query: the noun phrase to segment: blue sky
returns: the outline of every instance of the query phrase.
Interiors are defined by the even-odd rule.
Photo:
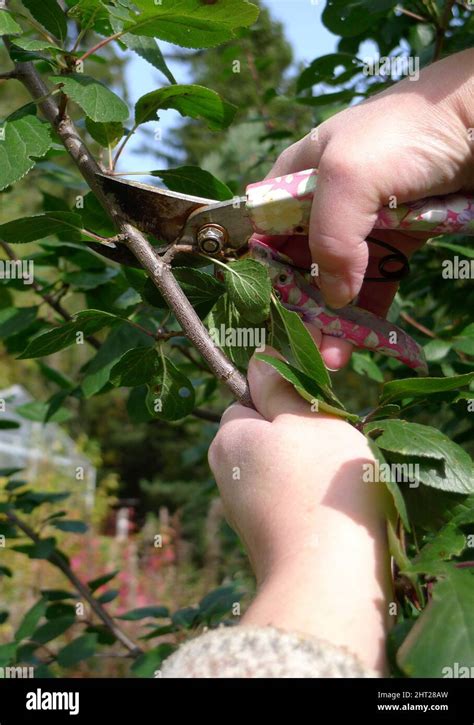
[[[321,14],[325,4],[322,0],[265,0],[264,4],[269,8],[274,18],[279,20],[283,23],[286,35],[292,46],[295,60],[310,63],[314,58],[334,51],[337,38],[322,25]],[[133,58],[126,67],[126,78],[131,102],[134,104],[139,97],[167,83],[163,76],[149,64],[132,54]],[[133,154],[133,148],[142,145],[139,137],[131,140],[120,160],[119,170],[126,171],[150,170],[156,167],[156,160],[153,156]],[[164,134],[180,120],[176,111],[171,110],[162,112],[160,124]],[[169,61],[169,66],[179,83],[186,83],[191,80],[187,75],[185,65]],[[165,43],[159,43],[164,55],[172,53],[176,48]]]

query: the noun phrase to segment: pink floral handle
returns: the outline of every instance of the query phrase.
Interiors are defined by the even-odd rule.
[[[247,187],[247,206],[255,232],[267,235],[281,235],[308,234],[310,214],[314,194],[317,189],[317,170],[311,169],[301,172],[263,181]],[[446,233],[462,233],[466,235],[474,235],[474,196],[468,195],[452,194],[447,196],[426,198],[415,202],[400,205],[394,208],[384,207],[379,213],[373,229],[402,229],[412,231],[430,231],[433,236]]]
[[[325,307],[321,293],[311,282],[311,274],[301,275],[291,264],[291,260],[262,241],[252,238],[249,242],[250,255],[268,268],[273,288],[278,292],[282,302],[286,307],[299,313],[305,321],[313,324],[320,328],[325,334],[346,339],[357,347],[375,351],[393,357],[421,374],[428,372],[423,350],[411,337],[398,327],[366,310],[350,305],[333,312]]]

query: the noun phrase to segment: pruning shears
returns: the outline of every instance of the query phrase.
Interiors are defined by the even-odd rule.
[[[317,188],[317,170],[312,169],[248,185],[245,196],[222,202],[169,191],[148,185],[99,174],[95,177],[103,192],[120,210],[123,217],[142,231],[150,233],[166,245],[157,249],[160,254],[175,246],[192,253],[229,259],[247,254],[268,267],[273,288],[285,306],[299,313],[303,319],[316,325],[327,335],[343,338],[358,347],[379,352],[397,359],[419,373],[426,374],[427,367],[422,348],[405,332],[390,322],[352,304],[336,310],[327,307],[308,269],[297,267],[291,258],[275,249],[271,243],[272,237],[300,236],[303,244],[308,235],[312,201]],[[379,213],[373,229],[416,231],[427,231],[433,236],[446,233],[461,233],[474,236],[474,196],[451,194],[443,197],[432,197],[392,208],[384,207]],[[390,253],[380,259],[378,265],[380,277],[365,280],[392,282],[401,280],[409,271],[408,260],[402,252],[388,244],[369,237],[370,241],[387,249]]]

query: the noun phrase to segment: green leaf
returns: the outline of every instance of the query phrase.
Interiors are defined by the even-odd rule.
[[[97,597],[97,601],[101,604],[105,604],[109,603],[114,600],[118,597],[120,593],[119,590],[109,590]]]
[[[159,110],[175,109],[183,116],[204,120],[211,130],[221,130],[228,127],[232,121],[237,110],[235,106],[222,99],[218,93],[199,85],[174,85],[153,91],[141,97],[137,102],[135,108],[135,124],[137,125],[158,119],[157,115]]]
[[[83,534],[87,532],[88,528],[87,524],[81,521],[77,520],[63,520],[51,522],[51,525],[55,527],[55,528],[64,532],[80,534]]]
[[[455,350],[459,351],[471,356],[474,356],[474,323],[472,323],[465,328],[457,335],[453,339],[453,346]],[[473,377],[474,379],[474,372]]]
[[[328,0],[322,15],[322,20],[324,24],[332,33],[345,37],[349,37],[358,35],[372,26],[378,14],[380,16],[386,11],[393,7],[397,4],[397,0],[382,0],[375,2],[372,0],[353,0],[349,2],[346,0]]]
[[[396,509],[399,515],[405,529],[409,532],[411,532],[411,527],[404,498],[400,488],[397,482],[393,480],[389,481],[386,481],[385,484],[391,495]],[[375,458],[379,464],[385,466],[387,462],[382,452],[376,443],[371,438],[367,438],[368,444]]]
[[[44,599],[41,599],[32,606],[24,616],[15,634],[15,640],[18,642],[30,637],[37,627],[38,623],[46,611],[47,603]]]
[[[66,39],[67,33],[67,22],[66,15],[55,0],[28,0],[22,0],[23,4],[29,11],[34,18],[47,30],[54,36],[62,40]]]
[[[131,668],[132,673],[137,677],[144,678],[150,678],[154,677],[164,660],[174,651],[175,647],[169,643],[164,643],[140,656],[135,660]]]
[[[5,35],[20,35],[23,31],[20,25],[16,21],[10,12],[5,9],[0,9],[0,36]]]
[[[14,661],[16,654],[17,648],[17,644],[18,643],[14,642],[9,644],[0,645],[0,666],[4,667],[10,665]]]
[[[49,559],[55,548],[56,542],[54,538],[41,539],[38,543],[33,544],[17,545],[19,546],[12,547],[15,551],[26,554],[31,559]]]
[[[437,339],[431,339],[423,348],[427,362],[438,362],[446,357],[452,346],[451,342],[447,340]]]
[[[62,277],[63,281],[67,284],[73,286],[78,290],[87,291],[98,287],[108,282],[119,274],[119,270],[109,267],[105,267],[104,269],[98,270],[92,270],[76,271],[63,274]]]
[[[111,35],[114,31],[111,25],[111,15],[115,9],[108,5],[107,6],[100,0],[80,0],[72,6],[68,12],[69,17],[76,20],[83,30],[89,29],[105,36]]]
[[[160,360],[155,348],[138,347],[127,351],[113,367],[110,374],[110,381],[113,385],[118,386],[130,387],[143,385],[149,382],[153,378],[160,366]]]
[[[68,615],[63,617],[52,619],[42,625],[32,633],[30,639],[39,645],[44,645],[67,631],[76,621],[75,616]]]
[[[46,589],[41,591],[42,596],[49,601],[60,601],[66,599],[76,599],[76,593],[65,590],[55,589]]]
[[[185,607],[173,613],[172,618],[172,623],[176,626],[185,629],[189,629],[193,627],[199,620],[200,614],[200,610],[195,607]]]
[[[74,315],[73,320],[64,324],[60,327],[46,332],[39,335],[30,342],[27,347],[18,359],[26,359],[46,356],[63,349],[77,342],[79,332],[85,338],[103,328],[116,322],[117,318],[109,313],[98,310],[85,310]]]
[[[32,106],[27,106],[6,119],[4,126],[4,138],[0,143],[0,191],[21,179],[35,166],[35,159],[43,157],[52,146],[51,131],[49,125],[39,120],[35,115],[36,109],[31,110]]]
[[[324,389],[330,389],[332,385],[331,379],[318,348],[309,332],[302,321],[299,315],[295,312],[287,310],[280,302],[276,302],[276,307],[287,333],[294,358],[297,363],[305,374],[316,381],[319,386]]]
[[[395,400],[400,400],[404,398],[412,398],[425,397],[434,394],[454,390],[458,390],[469,386],[474,379],[474,372],[446,378],[408,378],[390,381],[383,386],[381,397],[381,402],[384,403]]]
[[[15,46],[28,51],[33,52],[45,50],[52,50],[56,52],[62,52],[62,50],[59,46],[52,44],[48,41],[44,40],[39,40],[31,38],[22,37],[14,40],[13,42]]]
[[[199,316],[203,318],[208,314],[217,301],[225,293],[225,288],[224,284],[211,275],[191,267],[178,267],[173,269],[173,274],[188,299]],[[156,307],[166,309],[168,305],[152,281],[148,279],[143,288],[142,295],[146,302]]]
[[[352,422],[358,422],[359,417],[344,410],[336,407],[326,402],[324,392],[315,380],[293,366],[274,357],[266,354],[257,353],[254,357],[268,364],[280,373],[283,378],[292,384],[300,395],[314,406],[314,412],[323,412],[345,418]]]
[[[161,362],[161,368],[155,379],[148,385],[148,391],[146,402],[148,410],[155,417],[170,421],[179,420],[192,412],[195,406],[195,394],[193,386],[189,380],[169,359],[162,355]]]
[[[0,225],[0,237],[8,243],[13,244],[18,243],[22,244],[31,242],[55,234],[67,234],[69,241],[81,241],[81,218],[77,213],[69,212],[56,211],[29,217],[25,217],[14,220],[5,224]]]
[[[318,57],[300,75],[297,82],[297,93],[320,83],[325,83],[333,85],[340,85],[348,80],[361,70],[361,62],[353,55],[349,53],[333,53]],[[335,71],[339,66],[344,66],[344,71],[335,76]]]
[[[42,361],[40,359],[37,364],[42,374],[49,380],[57,385],[63,390],[68,391],[74,388],[75,383],[68,377],[61,372],[52,368]]]
[[[20,468],[11,467],[13,468],[0,468],[0,478],[4,478],[2,477],[8,478],[13,475],[23,470],[20,466]]]
[[[371,435],[375,438],[377,444],[382,450],[399,454],[405,461],[418,464],[419,468],[418,478],[422,483],[442,490],[465,494],[474,492],[474,473],[472,460],[464,450],[435,428],[401,420],[383,420],[367,424],[364,428],[364,433]]]
[[[200,614],[205,620],[209,622],[216,617],[221,617],[230,612],[235,603],[239,602],[242,598],[242,594],[236,591],[233,586],[224,586],[216,589],[207,594],[199,603]]]
[[[17,406],[16,411],[18,413],[25,419],[43,423],[50,422],[62,423],[68,420],[70,420],[73,415],[69,410],[59,407],[52,413],[48,415],[50,406],[49,404],[41,401],[33,401]]]
[[[126,322],[116,324],[94,358],[87,365],[81,387],[84,394],[87,398],[92,396],[101,391],[109,382],[111,372],[113,368],[120,360],[126,351],[139,345],[147,348],[153,344],[153,339],[140,330],[132,327]]]
[[[72,100],[80,106],[86,115],[94,121],[103,123],[110,122],[125,122],[129,116],[129,110],[124,101],[103,84],[91,77],[79,73],[75,73],[67,76],[53,76],[49,79],[55,83],[61,83],[63,92]]]
[[[121,36],[120,40],[130,49],[136,53],[161,72],[168,80],[171,84],[176,84],[176,80],[168,67],[161,51],[155,39],[155,38],[141,36],[128,33]]]
[[[68,492],[56,492],[58,493],[37,491],[28,490],[23,494],[21,494],[21,499],[30,501],[35,503],[39,505],[46,503],[57,503],[67,499],[71,494]],[[20,497],[17,497],[17,503],[20,499]]]
[[[199,0],[175,0],[171,3],[154,4],[154,0],[136,0],[135,4],[140,12],[134,23],[126,23],[126,29],[134,34],[159,38],[174,44],[192,48],[203,48],[212,47],[234,38],[236,29],[248,27],[256,21],[260,9],[245,0],[221,0],[217,3],[204,3]]]
[[[377,382],[383,382],[384,380],[383,374],[373,359],[369,354],[365,354],[353,352],[351,358],[351,363],[355,372],[362,376],[366,376]]]
[[[13,575],[11,569],[5,566],[1,565],[0,566],[0,576],[5,576],[11,578]]]
[[[454,252],[462,255],[468,258],[474,258],[474,248],[437,240],[435,241],[430,241],[429,246],[440,248],[444,248]]]
[[[142,619],[151,617],[156,618],[165,618],[169,617],[169,611],[166,607],[160,606],[148,606],[146,607],[138,608],[121,615],[117,615],[116,619],[128,621],[137,621]]]
[[[93,656],[97,649],[97,642],[98,638],[97,634],[85,634],[68,644],[57,653],[57,663],[62,667],[72,667],[76,665],[80,662]]]
[[[89,589],[93,592],[100,588],[102,586],[110,582],[114,578],[116,577],[120,570],[114,570],[95,579],[91,580],[87,582]]]
[[[162,179],[166,185],[171,191],[198,196],[214,200],[223,201],[228,200],[233,198],[233,194],[229,187],[207,171],[194,166],[184,166],[173,169],[151,171],[151,175]]]
[[[225,280],[228,294],[231,300],[242,315],[252,323],[261,323],[269,317],[272,289],[270,280],[265,266],[254,260],[249,259],[231,263],[227,265],[225,273]]]
[[[103,123],[94,121],[88,117],[86,119],[86,128],[91,137],[104,148],[114,148],[123,136],[125,132],[123,125],[118,122]]]
[[[0,311],[0,338],[6,338],[28,328],[35,320],[37,316],[38,308],[36,307],[26,307],[22,308],[6,308]]]
[[[0,418],[0,430],[7,430],[16,429],[20,427],[20,425],[18,422],[11,420],[1,420]]]
[[[464,676],[459,674],[453,676],[452,669],[457,663],[458,667],[467,668],[466,672],[470,673],[474,657],[474,579],[472,573],[467,570],[461,570],[445,565],[443,577],[433,588],[431,601],[416,622],[398,652],[397,661],[402,670],[408,675],[414,677],[443,677]]]
[[[463,551],[466,545],[466,538],[455,523],[451,522],[446,525],[423,547],[418,555],[411,561],[409,566],[406,571],[410,573],[436,574],[439,568],[439,561],[448,560],[455,556],[459,556]]]

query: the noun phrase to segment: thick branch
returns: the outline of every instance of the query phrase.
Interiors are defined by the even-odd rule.
[[[117,625],[114,620],[94,597],[88,586],[81,581],[72,570],[61,555],[55,549],[48,560],[59,568],[99,618],[109,630],[126,648],[134,657],[143,654],[143,650],[130,639]],[[29,538],[37,545],[41,540],[34,530],[25,522],[19,518],[12,511],[7,511],[6,514],[9,520],[15,525]]]
[[[252,405],[251,399],[246,379],[219,349],[214,345],[205,327],[182,291],[174,277],[169,266],[162,261],[144,235],[126,221],[112,199],[105,196],[96,181],[95,175],[102,171],[79,135],[71,119],[66,115],[62,115],[54,98],[46,97],[48,89],[32,63],[17,63],[15,67],[18,78],[35,99],[43,98],[39,105],[42,112],[55,129],[71,157],[121,234],[126,235],[125,245],[140,262],[169,305],[187,336],[207,362],[215,376],[225,383],[240,402],[248,406]]]

